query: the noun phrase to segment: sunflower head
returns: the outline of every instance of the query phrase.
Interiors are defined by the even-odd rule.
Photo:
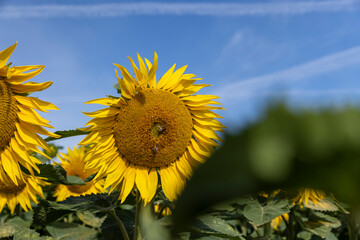
[[[96,178],[106,178],[104,187],[110,187],[110,191],[116,189],[120,190],[120,198],[123,202],[135,185],[145,203],[149,202],[154,196],[160,183],[164,193],[170,200],[174,200],[183,189],[186,179],[190,177],[194,167],[204,162],[221,140],[215,131],[221,131],[225,127],[214,118],[221,118],[211,110],[222,109],[215,100],[219,97],[212,95],[194,95],[198,90],[211,85],[203,84],[193,84],[199,79],[193,74],[185,74],[186,66],[175,70],[175,64],[157,81],[156,74],[159,59],[155,52],[153,64],[147,59],[143,60],[138,54],[139,68],[130,57],[129,59],[135,74],[130,74],[127,69],[120,65],[114,64],[120,71],[122,76],[115,70],[121,92],[121,98],[103,98],[93,100],[86,103],[95,103],[106,105],[106,108],[90,113],[84,113],[93,119],[89,121],[87,130],[92,132],[79,144],[86,144],[95,143],[95,147],[91,151],[91,158],[87,165],[100,168]]]
[[[59,153],[63,156],[58,156],[61,162],[61,166],[66,170],[68,176],[76,176],[84,180],[91,176],[93,174],[97,172],[97,169],[93,168],[88,168],[85,166],[90,157],[86,147],[81,147],[77,148],[75,146],[73,150],[69,148],[67,154]],[[57,197],[57,201],[62,201],[71,196],[78,196],[90,194],[95,193],[93,194],[102,193],[106,191],[103,187],[103,180],[98,181],[92,180],[83,185],[58,185],[53,196]]]
[[[41,100],[37,98],[28,96],[30,92],[42,91],[50,86],[52,82],[37,83],[33,82],[24,82],[40,73],[45,67],[40,65],[20,66],[12,66],[12,63],[7,63],[17,44],[14,45],[0,52],[0,160],[2,168],[0,170],[0,181],[7,182],[7,175],[16,186],[25,180],[20,169],[20,164],[33,174],[33,169],[40,171],[36,165],[41,161],[29,155],[29,152],[36,152],[47,157],[38,147],[48,150],[47,143],[36,133],[55,137],[59,136],[49,132],[42,127],[52,127],[47,120],[41,117],[35,110],[43,111],[59,109],[55,105]]]
[[[22,177],[23,181],[20,181],[16,184],[12,181],[10,177],[6,175],[2,177],[7,181],[0,181],[0,214],[2,211],[6,204],[12,213],[14,212],[15,208],[18,204],[26,211],[31,210],[31,202],[38,203],[37,196],[44,198],[43,193],[41,186],[49,184],[41,179],[43,178],[36,177],[22,173],[23,175]]]
[[[293,200],[294,204],[296,204],[300,206],[305,206],[309,204],[309,201],[315,204],[316,205],[323,199],[327,196],[326,195],[323,191],[309,188],[300,188],[298,192],[298,194]]]

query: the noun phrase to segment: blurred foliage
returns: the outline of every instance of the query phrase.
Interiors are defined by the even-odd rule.
[[[245,128],[237,135],[226,135],[223,146],[203,165],[197,169],[179,199],[175,213],[175,221],[179,227],[192,220],[195,215],[216,203],[235,197],[267,190],[285,189],[291,192],[302,186],[322,189],[333,194],[339,199],[355,206],[359,205],[360,193],[360,112],[359,108],[349,107],[339,110],[330,109],[317,112],[313,111],[292,112],[282,105],[270,107],[266,114],[260,121]]]

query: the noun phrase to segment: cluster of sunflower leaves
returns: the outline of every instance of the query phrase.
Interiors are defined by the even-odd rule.
[[[142,207],[138,218],[140,230],[139,239],[272,239],[349,239],[354,240],[360,238],[360,174],[360,108],[350,107],[317,111],[290,111],[281,104],[269,108],[258,122],[250,124],[236,134],[226,135],[224,143],[205,164],[197,169],[178,200],[170,203],[160,190],[153,202]],[[41,200],[29,213],[21,212],[20,207],[12,215],[5,209],[0,216],[0,239],[121,239],[121,233],[110,213],[115,213],[124,224],[130,238],[134,238],[136,202],[134,195],[130,195],[122,205],[118,200],[118,193],[91,195],[69,198],[61,202],[56,202],[52,196],[56,184],[84,184],[84,180],[71,176],[66,176],[65,170],[59,165],[40,164],[41,176],[47,178],[52,184],[45,187],[44,191],[46,199]],[[305,205],[294,204],[293,200],[299,187],[309,187],[323,190],[328,194],[319,202],[310,202]],[[69,136],[79,133],[68,131]]]

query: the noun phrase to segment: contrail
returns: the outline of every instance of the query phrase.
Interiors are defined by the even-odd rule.
[[[93,4],[79,5],[72,4],[36,5],[7,5],[0,7],[0,18],[4,19],[13,18],[66,18],[87,17],[91,18],[102,17],[122,17],[136,15],[145,15],[149,16],[158,15],[175,15],[179,16],[184,15],[207,16],[228,16],[232,17],[253,16],[282,15],[292,15],[321,12],[359,11],[360,7],[358,3],[353,0],[339,0],[335,1],[312,1],[290,2],[275,2],[253,3],[168,3],[148,2],[126,3]]]

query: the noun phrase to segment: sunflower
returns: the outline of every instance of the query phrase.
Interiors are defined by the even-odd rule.
[[[1,176],[6,179],[6,183],[1,181],[0,182],[0,214],[6,204],[13,214],[15,207],[19,204],[25,211],[32,210],[31,201],[38,204],[37,196],[44,198],[43,193],[41,186],[47,185],[48,184],[39,177],[36,177],[29,175],[23,173],[22,180],[19,180],[16,185],[8,175]]]
[[[284,214],[275,218],[271,221],[271,226],[274,230],[278,231],[276,230],[279,230],[279,228],[284,219],[286,220],[284,221],[289,221],[289,214],[287,213]]]
[[[97,169],[92,168],[92,169],[85,167],[86,163],[89,159],[89,155],[87,151],[86,147],[81,147],[77,148],[75,146],[72,151],[69,147],[68,154],[59,153],[63,156],[62,157],[58,156],[61,162],[61,166],[66,170],[68,176],[75,176],[79,177],[84,180],[91,176],[93,174],[97,172]],[[60,184],[56,187],[54,195],[57,201],[62,201],[71,196],[78,196],[90,194],[104,193],[105,191],[103,185],[105,180],[96,181],[92,180],[87,182],[86,181],[86,185],[64,185]]]
[[[305,206],[309,204],[311,202],[315,204],[319,204],[320,201],[326,197],[326,195],[323,191],[309,188],[300,188],[298,192],[298,194],[293,200],[294,204],[296,204],[300,206]]]
[[[58,135],[49,132],[41,126],[51,127],[48,121],[40,116],[34,109],[46,112],[49,110],[59,110],[56,106],[50,103],[40,100],[37,98],[28,96],[29,92],[41,91],[51,86],[52,82],[36,83],[32,82],[22,83],[38,74],[44,69],[45,66],[37,65],[10,67],[12,63],[6,64],[17,44],[16,42],[14,45],[0,52],[0,163],[0,180],[4,185],[11,184],[20,185],[26,181],[20,169],[20,164],[28,170],[33,175],[33,169],[40,172],[36,164],[41,162],[34,157],[29,155],[29,152],[36,152],[47,157],[38,147],[49,150],[46,143],[37,133],[58,138]]]
[[[182,190],[186,181],[191,175],[194,168],[206,160],[221,139],[215,131],[221,131],[225,127],[214,118],[222,118],[217,114],[211,111],[224,108],[210,105],[220,105],[214,100],[219,97],[212,95],[192,95],[204,87],[211,86],[206,84],[193,84],[197,80],[201,80],[193,74],[183,74],[188,66],[183,66],[175,71],[175,64],[157,81],[156,74],[158,63],[158,58],[155,52],[153,64],[145,58],[145,63],[138,53],[139,69],[135,64],[133,60],[129,57],[130,62],[134,71],[134,76],[130,75],[127,69],[120,65],[113,64],[121,70],[122,78],[118,76],[117,70],[115,70],[121,92],[121,98],[101,98],[86,102],[101,104],[108,107],[97,111],[85,114],[93,119],[88,122],[89,127],[84,129],[91,132],[80,144],[96,143],[92,151],[92,158],[87,165],[100,168],[96,178],[106,178],[105,187],[111,187],[110,192],[116,189],[120,191],[119,199],[123,202],[135,185],[138,190],[145,204],[153,199],[160,182],[164,193],[170,201],[174,200]]]

